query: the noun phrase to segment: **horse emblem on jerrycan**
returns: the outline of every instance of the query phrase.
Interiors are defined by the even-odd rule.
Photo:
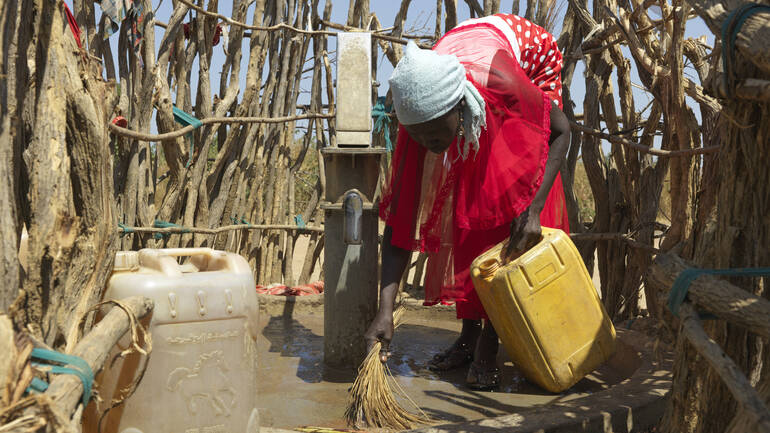
[[[228,376],[229,369],[224,354],[220,349],[207,353],[201,354],[193,367],[180,367],[171,371],[166,384],[169,391],[180,393],[186,404],[188,411],[193,415],[198,414],[199,405],[210,405],[218,416],[221,415],[229,417],[231,413],[231,408],[235,406],[237,399],[237,394]]]

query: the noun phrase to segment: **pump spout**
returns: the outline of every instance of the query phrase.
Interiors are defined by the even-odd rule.
[[[361,196],[356,190],[351,190],[344,195],[342,207],[344,211],[343,232],[343,239],[346,245],[360,245],[362,242],[362,221],[363,201]]]

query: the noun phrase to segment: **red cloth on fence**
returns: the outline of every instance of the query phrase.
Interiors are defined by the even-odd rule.
[[[82,44],[80,40],[81,32],[78,25],[76,20],[70,9],[66,3],[62,2],[62,3],[67,21],[79,48],[82,50]]]
[[[541,184],[548,153],[551,98],[535,85],[521,67],[505,34],[493,25],[479,23],[465,25],[447,33],[433,49],[442,54],[454,54],[466,68],[467,78],[478,90],[486,102],[486,128],[480,136],[478,152],[472,152],[465,161],[458,154],[456,142],[442,155],[432,154],[409,137],[403,127],[399,132],[397,145],[393,156],[390,175],[380,208],[380,216],[393,230],[392,244],[403,249],[431,252],[426,272],[426,304],[457,301],[458,318],[474,319],[486,317],[471,282],[468,268],[473,259],[508,236],[510,222],[529,206]],[[541,225],[569,230],[561,179],[557,177],[541,217]]]

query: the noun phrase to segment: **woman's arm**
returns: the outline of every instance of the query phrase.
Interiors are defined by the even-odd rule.
[[[389,344],[392,338],[394,330],[393,319],[393,312],[394,304],[401,278],[407,266],[410,255],[410,251],[396,247],[391,244],[392,230],[390,226],[386,226],[384,231],[382,249],[381,289],[380,293],[379,310],[364,336],[367,342],[367,353],[378,340],[382,345],[380,353],[381,361],[386,361],[389,354]]]
[[[511,235],[507,252],[508,256],[514,251],[525,251],[530,248],[540,240],[541,233],[540,214],[544,208],[545,202],[568,150],[570,139],[570,126],[566,114],[553,102],[550,113],[550,127],[549,150],[544,172],[542,183],[529,208],[513,221],[511,227]]]
[[[550,113],[550,119],[551,131],[549,141],[549,147],[548,158],[545,167],[544,174],[541,186],[534,198],[531,206],[538,214],[543,210],[546,200],[568,150],[570,139],[570,125],[568,119],[561,109],[553,102]]]

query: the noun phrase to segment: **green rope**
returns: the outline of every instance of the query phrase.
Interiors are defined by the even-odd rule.
[[[732,84],[734,56],[736,38],[746,20],[756,13],[765,12],[770,12],[770,6],[750,2],[744,4],[732,11],[726,20],[722,23],[721,34],[723,43],[722,54],[723,80],[728,97],[734,97],[734,89]]]
[[[385,138],[386,148],[388,152],[392,152],[393,148],[390,136],[390,125],[391,121],[390,114],[392,110],[392,105],[385,105],[386,101],[386,97],[378,97],[375,105],[372,110],[372,117],[375,119],[373,131],[378,132],[382,131]]]
[[[152,227],[159,228],[172,228],[170,227],[179,228],[183,228],[182,233],[189,233],[190,229],[183,227],[183,226],[160,220],[155,220]],[[154,236],[155,239],[159,240],[168,235],[168,233],[155,233]]]
[[[185,126],[193,125],[195,130],[196,129],[202,126],[202,122],[198,119],[175,106],[173,106],[172,109],[174,118],[176,122]],[[184,166],[188,169],[192,161],[194,150],[194,143],[193,136],[192,132],[186,135],[190,143],[190,149],[187,164]]]
[[[747,268],[725,269],[704,269],[690,268],[682,271],[675,280],[669,295],[667,304],[668,308],[674,315],[678,316],[680,306],[685,301],[691,283],[701,275],[717,275],[747,277],[765,277],[770,276],[770,268]],[[701,318],[706,319],[711,319],[715,318],[713,315],[701,314]]]

